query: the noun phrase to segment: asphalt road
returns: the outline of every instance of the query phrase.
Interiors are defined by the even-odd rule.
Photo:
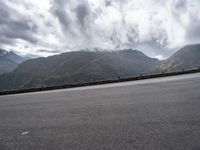
[[[4,96],[0,96],[0,150],[80,150],[200,150],[200,73],[193,74],[137,81],[94,86],[60,90]]]

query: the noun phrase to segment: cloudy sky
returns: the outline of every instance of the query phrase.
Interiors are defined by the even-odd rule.
[[[14,50],[23,54],[29,54],[45,56],[55,54],[62,52],[84,49],[91,49],[95,48],[108,49],[117,49],[130,48],[140,50],[150,56],[160,58],[164,58],[170,55],[179,48],[187,44],[200,43],[200,0],[0,0],[0,47],[9,50]]]

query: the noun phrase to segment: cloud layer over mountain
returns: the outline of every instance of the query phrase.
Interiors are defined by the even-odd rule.
[[[180,47],[188,44],[200,42],[200,0],[124,0],[41,0],[9,0],[7,1],[0,1],[0,48],[13,49],[19,52],[25,54],[47,55],[62,52],[90,48],[114,49],[131,48],[141,50],[150,56],[162,58],[168,56]]]

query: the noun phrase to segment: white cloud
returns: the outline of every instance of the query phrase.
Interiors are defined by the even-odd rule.
[[[184,45],[196,42],[200,42],[200,0],[195,0],[191,1],[187,0],[130,0],[41,0],[11,0],[7,1],[0,1],[0,47],[5,48],[14,49],[25,54],[33,54],[46,55],[53,54],[59,50],[61,52],[95,47],[107,49],[122,48],[137,48],[150,56],[162,58],[168,56],[178,48]],[[49,50],[47,51],[41,51],[41,49]]]

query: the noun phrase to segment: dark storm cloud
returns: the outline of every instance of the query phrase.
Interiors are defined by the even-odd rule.
[[[6,26],[2,26],[2,29],[1,34],[8,38],[13,39],[22,39],[26,41],[28,41],[34,44],[38,41],[37,40],[33,35],[33,33],[37,30],[37,26],[34,26],[32,27],[29,25],[27,20],[23,20],[19,21],[9,20],[6,24]]]
[[[180,9],[185,9],[187,6],[187,0],[178,0],[175,4],[175,8]]]
[[[5,24],[3,23],[7,22],[7,18],[11,17],[10,16],[10,12],[7,10],[10,9],[6,6],[8,5],[5,5],[1,0],[0,3],[0,24]]]
[[[86,35],[85,27],[89,28],[90,20],[88,16],[90,15],[90,9],[88,4],[87,1],[80,1],[82,2],[77,1],[73,2],[76,4],[74,4],[69,0],[53,0],[52,3],[51,11],[54,16],[58,19],[60,25],[66,36],[70,36],[75,37],[80,36],[80,34]]]
[[[30,42],[35,44],[37,41],[33,34],[34,33],[37,31],[37,25],[36,25],[28,19],[25,19],[24,16],[23,16],[11,8],[6,5],[7,4],[2,1],[0,1],[0,39],[0,43],[4,44],[6,40],[6,43],[14,43],[14,40],[19,39]]]
[[[53,0],[52,5],[53,5],[51,9],[52,13],[57,17],[61,25],[65,31],[69,28],[71,20],[70,21],[70,17],[67,11],[66,10],[65,6],[67,3],[67,1],[63,0]]]
[[[77,6],[76,10],[76,14],[78,19],[81,24],[81,25],[85,26],[86,20],[87,22],[86,18],[89,14],[90,10],[89,11],[89,6],[86,4],[81,4]]]
[[[12,40],[9,39],[11,38],[8,38],[1,34],[0,37],[0,46],[5,45],[3,44],[10,45],[14,45],[16,43]]]
[[[105,0],[105,4],[106,6],[110,6],[111,4],[111,0]]]

